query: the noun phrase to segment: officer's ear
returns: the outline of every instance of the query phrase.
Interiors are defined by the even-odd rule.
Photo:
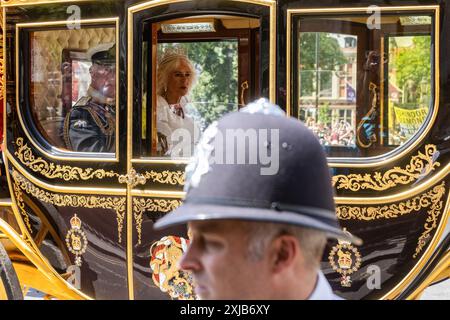
[[[270,246],[270,252],[269,252],[271,267],[272,272],[277,273],[281,273],[290,269],[297,263],[297,259],[300,254],[300,250],[297,238],[293,236],[288,234],[284,234],[277,237],[273,240]]]

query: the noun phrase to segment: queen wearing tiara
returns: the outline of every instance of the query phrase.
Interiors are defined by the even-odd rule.
[[[157,70],[157,121],[158,143],[158,154],[165,155],[187,157],[192,155],[194,146],[198,139],[199,131],[199,127],[190,116],[186,113],[186,106],[189,102],[188,95],[196,81],[196,73],[193,64],[184,53],[179,50],[173,49],[168,49],[159,60]]]

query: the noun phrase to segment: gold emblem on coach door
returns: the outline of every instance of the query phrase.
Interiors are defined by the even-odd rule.
[[[86,251],[88,242],[87,237],[85,233],[81,228],[81,222],[76,213],[70,220],[71,228],[68,232],[65,239],[66,240],[66,244],[70,252],[75,255],[75,264],[80,267],[82,263],[81,257]]]
[[[357,248],[352,245],[349,241],[342,240],[338,240],[338,244],[334,246],[330,252],[328,259],[330,264],[334,271],[338,272],[341,276],[341,286],[346,287],[351,287],[352,281],[350,275],[355,272],[360,268],[361,264],[361,256]],[[351,234],[344,227],[343,231],[349,235]]]

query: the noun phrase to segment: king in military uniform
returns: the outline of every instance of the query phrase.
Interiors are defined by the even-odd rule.
[[[70,150],[84,152],[102,152],[111,153],[115,152],[115,139],[116,71],[115,66],[116,60],[115,45],[102,45],[97,48],[91,57],[92,65],[90,68],[91,82],[86,96],[80,98],[67,114],[64,121],[63,134],[66,147]]]

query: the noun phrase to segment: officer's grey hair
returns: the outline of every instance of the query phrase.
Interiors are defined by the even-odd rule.
[[[262,258],[270,242],[280,235],[292,235],[297,239],[306,263],[305,266],[313,270],[319,269],[320,263],[327,240],[326,233],[315,229],[307,228],[291,225],[275,223],[255,222],[246,223],[246,227],[249,236],[248,243],[248,253],[249,259],[258,260]]]
[[[172,72],[180,65],[181,61],[185,62],[188,66],[190,70],[191,74],[189,92],[195,84],[197,79],[197,76],[195,68],[193,64],[185,55],[177,54],[168,55],[163,58],[158,64],[157,73],[157,95],[164,96],[167,89],[168,83],[168,78],[171,72]]]

